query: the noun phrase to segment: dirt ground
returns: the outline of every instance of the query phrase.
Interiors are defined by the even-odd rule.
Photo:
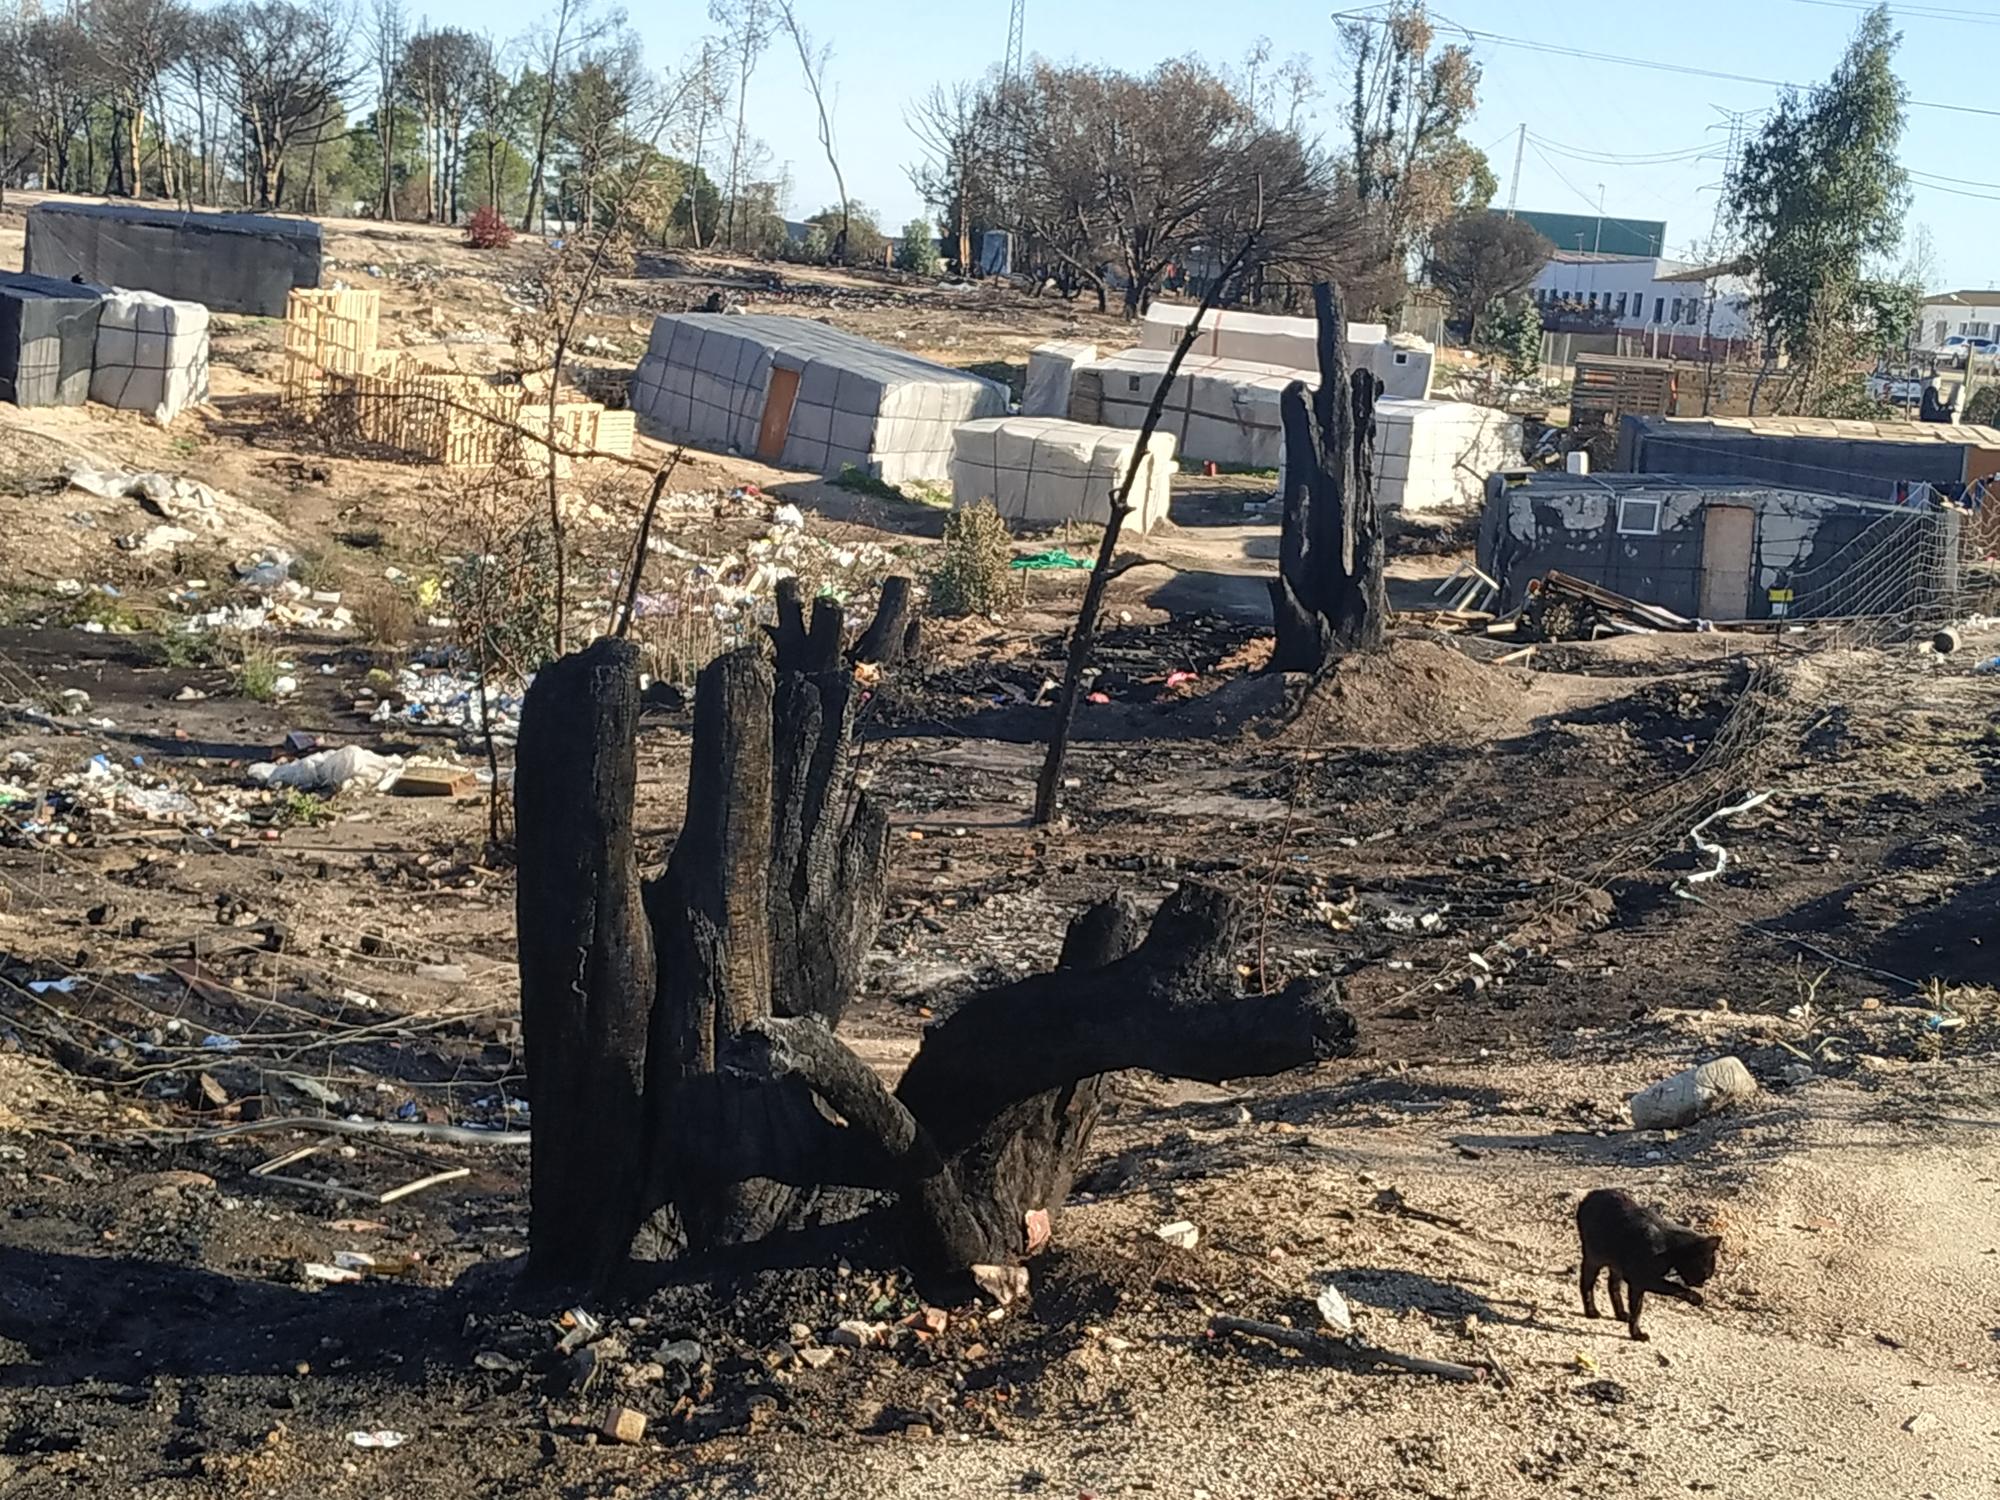
[[[483,758],[431,582],[450,573],[463,494],[436,471],[326,451],[277,409],[278,325],[221,319],[214,403],[169,431],[100,409],[0,413],[0,1238],[0,1494],[275,1497],[771,1495],[1314,1497],[2000,1497],[2000,678],[1970,669],[2000,650],[2000,627],[1981,623],[1951,658],[1871,634],[1631,636],[1536,650],[1449,629],[1424,608],[1464,555],[1450,530],[1398,534],[1393,648],[1305,684],[1261,673],[1276,535],[1257,475],[1181,480],[1169,524],[1118,582],[1061,827],[1025,822],[1079,572],[1024,573],[1016,606],[996,617],[932,622],[924,663],[882,684],[863,733],[895,835],[892,900],[844,1035],[889,1079],[960,996],[1053,962],[1069,915],[1115,889],[1149,904],[1188,878],[1243,892],[1255,914],[1240,965],[1246,987],[1335,974],[1361,1028],[1358,1054],[1308,1073],[1217,1088],[1124,1074],[1024,1305],[948,1299],[943,1309],[861,1230],[838,1253],[649,1272],[576,1356],[573,1311],[514,1294],[528,1211],[511,870],[488,848]],[[715,286],[993,374],[1055,335],[1118,341],[1115,322],[1019,295],[724,262],[643,262],[588,320],[606,376],[630,369],[653,310],[699,304]],[[713,455],[691,455],[658,531],[691,577],[726,554],[849,571],[929,565],[943,512]],[[475,255],[442,230],[331,223],[331,277],[383,288],[398,337],[492,367],[538,250]],[[1600,1185],[1619,1185],[1725,1241],[1705,1308],[1650,1304],[1645,1344],[1580,1310],[1573,1205]],[[250,779],[295,734],[466,772],[474,790],[452,798],[282,791]],[[1479,1368],[1469,1385],[1215,1337],[1216,1313],[1312,1327],[1330,1282],[1374,1346]],[[198,480],[219,494],[195,542],[150,555],[118,546],[160,518],[64,486],[77,458]],[[1732,1053],[1759,1079],[1754,1098],[1679,1132],[1634,1130],[1626,1100],[1654,1079]],[[658,855],[680,826],[691,715],[670,689],[642,721],[639,829]],[[187,647],[189,617],[258,603],[238,569],[281,547],[317,623],[270,623],[219,654]],[[606,486],[577,513],[608,555],[631,535],[637,496]],[[1729,853],[1720,877],[1686,835],[1703,811],[1770,792],[1709,832]],[[599,1437],[608,1404],[651,1419],[638,1444]],[[840,1322],[895,1323],[885,1346],[842,1347]],[[1095,545],[1082,531],[1019,540],[1022,552]],[[18,263],[21,209],[9,198],[0,263]],[[293,679],[288,695],[251,692],[256,668]],[[1178,1249],[1155,1231],[1184,1219],[1199,1241]]]

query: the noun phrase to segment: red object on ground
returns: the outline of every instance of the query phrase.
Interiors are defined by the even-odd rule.
[[[1213,461],[1206,461],[1203,466],[1203,474],[1207,477],[1216,477],[1218,473],[1217,464]]]

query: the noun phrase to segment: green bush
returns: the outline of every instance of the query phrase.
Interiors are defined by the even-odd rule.
[[[943,548],[937,565],[927,576],[930,612],[944,617],[998,613],[1010,600],[1012,541],[1004,520],[990,501],[982,501],[955,509],[945,521]]]
[[[896,256],[896,264],[899,269],[924,277],[937,277],[941,272],[942,260],[931,225],[926,219],[918,218],[905,224]]]
[[[1987,384],[1976,387],[1966,402],[1961,420],[1967,425],[2000,425],[2000,384]]]

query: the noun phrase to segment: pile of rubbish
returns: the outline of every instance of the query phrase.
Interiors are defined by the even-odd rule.
[[[163,823],[198,826],[204,830],[248,822],[248,813],[226,794],[200,802],[173,781],[150,770],[143,755],[133,755],[128,762],[97,753],[78,771],[61,774],[42,782],[29,779],[36,762],[24,752],[9,756],[6,775],[0,782],[0,830],[31,840],[111,830],[126,822]]]
[[[415,665],[404,666],[397,672],[394,696],[385,696],[369,716],[372,723],[384,724],[398,722],[421,727],[451,729],[467,736],[482,735],[490,719],[494,739],[509,743],[518,735],[526,682],[517,689],[504,689],[489,683],[483,702],[478,674],[455,667],[448,655],[437,654]]]
[[[835,543],[809,533],[805,514],[793,503],[773,505],[765,534],[717,557],[704,557],[663,538],[650,539],[649,550],[687,566],[677,581],[667,588],[643,592],[638,598],[639,617],[706,613],[718,624],[752,624],[772,599],[780,580],[798,576],[808,595],[826,595],[842,601],[873,588],[898,564],[895,554],[874,542]],[[737,491],[730,499],[749,498],[749,492]]]

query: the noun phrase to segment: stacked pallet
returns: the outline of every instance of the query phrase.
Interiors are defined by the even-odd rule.
[[[559,393],[551,414],[547,379],[502,385],[484,377],[431,366],[411,357],[378,348],[380,301],[377,291],[305,289],[290,293],[286,329],[285,403],[347,439],[391,448],[415,458],[452,467],[486,467],[504,463],[548,464],[553,446],[558,473],[567,473],[573,456],[630,457],[634,435],[633,413],[611,411],[570,391]]]

